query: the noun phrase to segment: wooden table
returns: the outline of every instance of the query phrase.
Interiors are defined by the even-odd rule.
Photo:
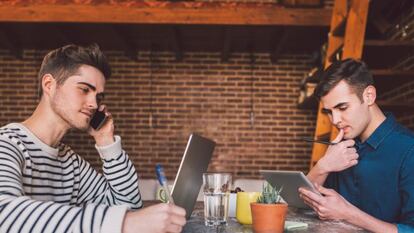
[[[300,211],[290,208],[288,212],[287,220],[290,221],[304,222],[308,224],[307,228],[292,230],[286,232],[299,233],[309,232],[316,233],[357,233],[368,232],[349,224],[343,222],[337,221],[324,221],[320,220],[314,212],[310,210],[304,211]],[[188,221],[183,230],[183,233],[253,233],[251,226],[247,225],[243,226],[244,225],[239,224],[235,218],[229,218],[228,225],[217,228],[218,227],[208,227],[204,225],[203,208],[203,202],[198,202],[196,206],[191,217]]]

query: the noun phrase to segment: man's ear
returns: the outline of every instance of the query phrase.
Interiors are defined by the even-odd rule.
[[[42,88],[44,96],[45,94],[49,96],[54,90],[56,86],[56,81],[52,75],[50,74],[46,74],[42,77],[41,82],[42,80]]]
[[[369,86],[365,88],[363,95],[364,101],[365,102],[369,105],[371,105],[375,103],[376,97],[376,88],[374,86],[370,85]]]

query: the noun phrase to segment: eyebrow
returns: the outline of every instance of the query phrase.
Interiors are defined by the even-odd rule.
[[[93,90],[94,91],[96,91],[96,87],[88,83],[84,82],[78,82],[78,84],[82,84],[87,86]]]
[[[339,103],[332,108],[338,108],[342,107],[342,106],[347,104],[347,102],[343,102]]]

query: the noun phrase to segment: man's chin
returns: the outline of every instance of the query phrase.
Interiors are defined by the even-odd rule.
[[[72,125],[72,128],[77,129],[75,130],[86,131],[84,132],[88,131],[89,127],[89,123],[82,123],[84,124],[80,124]]]
[[[87,132],[89,128],[89,126],[85,127],[78,128],[80,131]]]
[[[355,139],[353,138],[357,137],[350,132],[346,132],[348,133],[345,133],[343,139],[346,140]]]

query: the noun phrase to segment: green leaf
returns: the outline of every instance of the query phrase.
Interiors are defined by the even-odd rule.
[[[262,187],[262,191],[261,195],[257,198],[257,203],[270,204],[272,204],[281,203],[281,199],[282,199],[280,195],[282,190],[283,190],[283,186],[278,189],[274,188],[272,185],[267,182],[264,182]]]

